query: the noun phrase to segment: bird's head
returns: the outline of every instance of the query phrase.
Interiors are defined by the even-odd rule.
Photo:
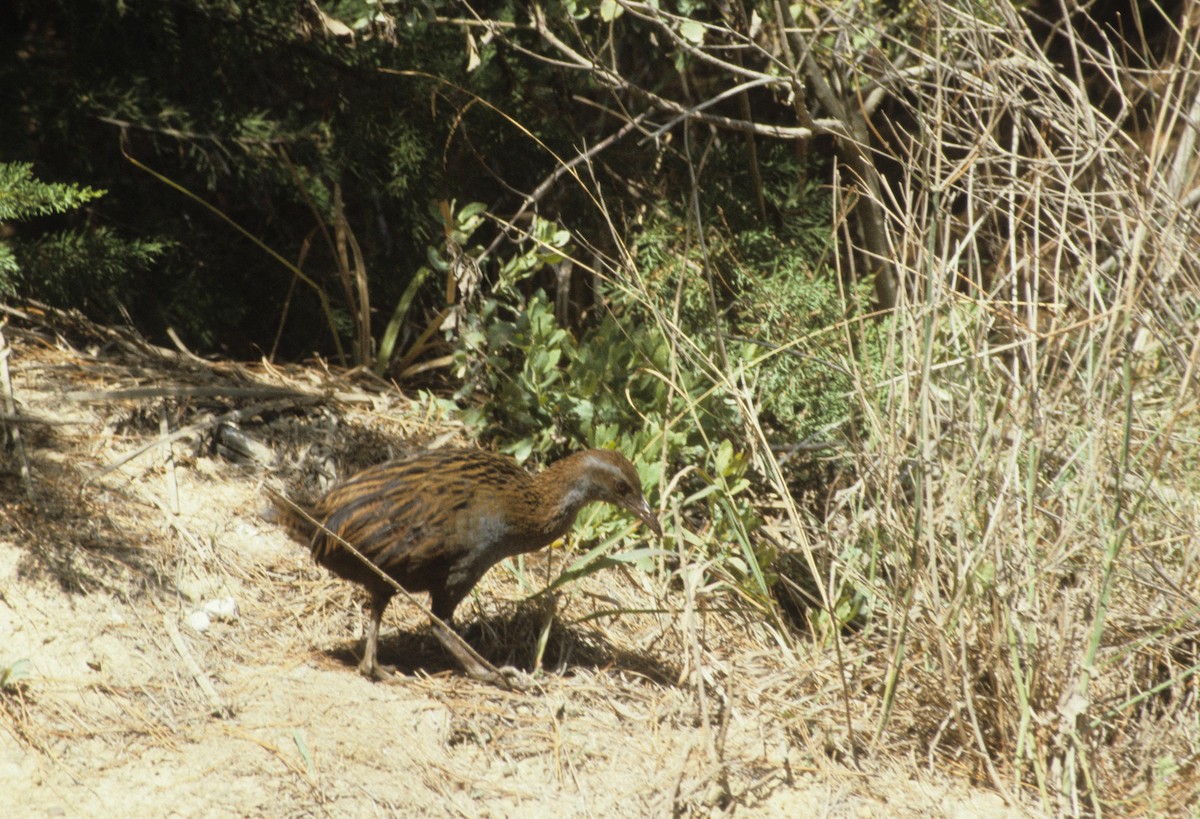
[[[650,528],[656,536],[662,537],[661,525],[643,495],[639,476],[633,465],[622,454],[609,450],[596,449],[586,451],[575,456],[578,461],[577,468],[582,471],[588,491],[588,499],[611,503],[627,510]]]

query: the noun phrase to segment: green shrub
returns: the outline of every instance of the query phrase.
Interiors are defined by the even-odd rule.
[[[0,241],[0,295],[23,294],[55,303],[81,304],[89,302],[102,302],[107,306],[115,305],[123,289],[165,249],[160,242],[124,240],[105,228],[91,230],[63,230],[42,232],[30,241],[19,236]],[[22,221],[69,212],[103,196],[105,192],[73,184],[42,182],[34,177],[31,165],[23,163],[0,163],[0,223]]]

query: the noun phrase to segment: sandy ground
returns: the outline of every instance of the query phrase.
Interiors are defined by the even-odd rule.
[[[1027,816],[1027,810],[968,780],[965,773],[865,746],[855,762],[835,711],[808,707],[834,681],[818,677],[801,651],[781,651],[763,631],[731,614],[697,613],[677,586],[629,571],[607,570],[570,586],[550,603],[535,594],[570,557],[554,549],[520,566],[498,566],[459,611],[466,638],[493,662],[514,664],[537,677],[538,689],[514,694],[468,680],[452,666],[413,607],[398,599],[386,616],[380,657],[405,671],[392,683],[371,683],[354,672],[364,620],[361,594],[324,573],[264,515],[263,480],[318,485],[402,442],[435,443],[457,434],[385,387],[357,388],[321,370],[250,371],[148,355],[115,337],[104,344],[66,343],[46,331],[9,326],[11,389],[21,413],[47,423],[21,424],[23,450],[10,446],[0,459],[0,675],[10,672],[0,691],[0,801],[27,816],[642,816],[697,815],[810,816]],[[212,447],[214,419],[237,411],[244,427],[282,454],[278,468],[233,462]],[[257,383],[308,390],[313,402],[230,393]],[[168,446],[159,435],[190,428]],[[611,607],[637,613],[593,618]],[[31,497],[19,475],[29,463]]]

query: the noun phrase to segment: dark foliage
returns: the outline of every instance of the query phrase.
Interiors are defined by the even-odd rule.
[[[189,0],[162,3],[38,2],[13,3],[4,13],[4,50],[15,57],[0,64],[0,158],[31,162],[39,180],[74,182],[108,190],[106,198],[51,225],[40,219],[21,225],[18,240],[33,240],[52,227],[149,241],[172,249],[150,264],[133,266],[104,301],[80,299],[77,290],[40,285],[64,278],[51,270],[27,277],[26,294],[107,312],[101,318],[116,319],[114,300],[152,335],[172,325],[192,343],[241,355],[271,344],[293,277],[287,269],[198,204],[129,162],[123,151],[202,199],[308,273],[336,299],[340,292],[330,240],[335,185],[370,272],[373,304],[389,310],[422,262],[434,227],[428,216],[430,201],[451,195],[491,202],[508,196],[492,175],[500,164],[509,183],[521,184],[536,176],[545,158],[531,159],[528,143],[483,105],[464,110],[473,93],[496,98],[522,85],[501,60],[490,60],[468,76],[462,29],[431,24],[435,3],[404,19],[370,21],[366,3],[327,4],[342,20],[365,20],[354,32],[336,27],[307,4],[283,0],[232,2]],[[331,341],[312,292],[296,286],[287,315],[282,353],[329,352]],[[382,73],[383,69],[421,71],[446,81]],[[30,261],[53,264],[45,252]]]

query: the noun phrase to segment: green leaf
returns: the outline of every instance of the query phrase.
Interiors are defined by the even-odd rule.
[[[720,485],[713,483],[701,489],[689,496],[682,502],[681,507],[686,508],[698,501],[716,492],[720,489]]]
[[[715,469],[718,475],[723,476],[727,475],[730,463],[733,457],[733,449],[732,445],[728,439],[723,439],[718,448],[715,459]]]
[[[616,0],[602,0],[600,7],[600,16],[603,21],[610,22],[623,14],[624,10]]]
[[[6,666],[0,666],[0,689],[8,688],[31,676],[31,661],[27,658],[21,658]]]
[[[592,550],[561,573],[550,585],[550,591],[568,583],[593,574],[604,569],[621,565],[641,562],[672,555],[672,552],[658,548],[642,548],[611,555],[596,555],[609,547],[614,540],[610,539]]]
[[[459,222],[461,223],[485,211],[487,207],[486,203],[478,202],[472,202],[462,208],[459,213],[458,218]]]
[[[310,779],[315,776],[315,768],[311,753],[309,750],[303,734],[298,728],[293,731],[293,739],[298,749],[303,760]]]
[[[569,16],[577,20],[583,20],[590,16],[591,10],[585,5],[581,5],[573,0],[566,0],[564,6]]]
[[[702,44],[704,40],[705,30],[703,25],[695,21],[688,20],[681,23],[679,32],[681,37],[685,40],[696,45]]]
[[[422,266],[411,279],[395,308],[391,319],[384,333],[379,345],[379,353],[375,365],[376,374],[381,375],[386,371],[394,356],[394,347],[404,320],[419,289],[425,280],[432,272],[429,267]]]
[[[509,453],[520,463],[524,463],[529,458],[532,453],[533,447],[533,440],[530,438],[525,438],[518,441],[508,449]]]

